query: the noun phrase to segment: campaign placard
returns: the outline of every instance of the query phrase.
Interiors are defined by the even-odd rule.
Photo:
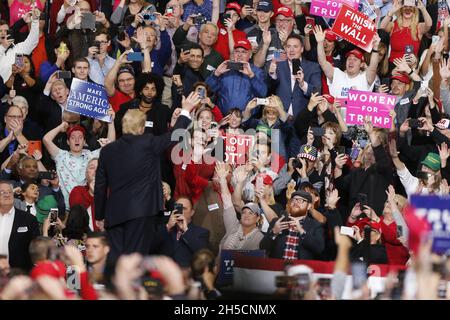
[[[242,255],[247,256],[265,258],[265,250],[221,250],[219,270],[216,281],[217,284],[222,286],[231,285],[233,284],[233,274],[234,260],[236,255]]]
[[[73,78],[67,103],[67,110],[76,113],[92,118],[107,122],[111,122],[111,117],[108,113],[109,107],[108,97],[105,89],[103,86]]]
[[[390,112],[394,107],[396,103],[396,97],[388,94],[376,93],[365,91],[349,90],[346,102],[346,123],[349,125],[363,125],[366,117],[370,117],[374,127],[385,128],[390,128],[392,124],[392,120]]]
[[[332,30],[336,35],[368,52],[372,51],[372,41],[377,32],[376,30],[376,26],[370,18],[349,6],[344,4],[341,8],[333,25]]]
[[[357,10],[360,0],[311,0],[310,14],[317,16],[321,16],[321,17],[334,19],[338,16],[339,11],[343,4],[347,4]]]
[[[432,248],[432,252],[439,254],[450,254],[450,196],[444,196],[432,195],[428,196],[414,195],[410,199],[410,203],[414,210],[414,214],[420,218],[425,218],[431,227],[430,231],[433,239]]]
[[[254,137],[250,135],[238,134],[231,134],[227,133],[223,136],[225,148],[224,154],[225,152],[225,157],[224,161],[229,164],[244,165],[247,161],[249,157],[249,153],[254,141]]]

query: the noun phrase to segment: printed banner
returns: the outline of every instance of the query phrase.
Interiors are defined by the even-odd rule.
[[[247,256],[265,258],[265,250],[221,250],[219,272],[217,277],[216,282],[222,286],[229,285],[233,285],[233,274],[234,260],[237,255],[242,255]]]
[[[390,128],[392,123],[392,119],[390,115],[390,110],[392,110],[396,103],[396,97],[391,95],[365,91],[349,90],[346,105],[346,122],[349,126],[350,124],[363,125],[366,116],[370,117],[374,127],[385,128]]]
[[[92,118],[107,122],[111,122],[111,117],[108,113],[109,105],[107,94],[103,86],[73,78],[68,100],[67,105],[67,110],[76,113]]]
[[[254,137],[249,135],[245,135],[229,134],[228,133],[223,136],[225,148],[225,159],[224,159],[226,163],[231,164],[243,165],[248,161],[249,155],[250,150],[253,145]]]
[[[448,195],[445,197],[435,195],[431,196],[412,195],[410,201],[412,206],[415,210],[414,214],[420,218],[426,218],[426,220],[429,224],[431,228],[431,234],[433,238],[432,252],[439,254],[450,254],[450,198]]]
[[[344,4],[341,9],[334,24],[333,23],[332,31],[337,35],[369,53],[372,49],[372,40],[377,33],[375,24],[365,15],[347,5]]]
[[[358,9],[359,1],[361,0],[311,0],[310,14],[327,18],[335,19],[338,15],[339,11],[343,4],[347,4],[353,8]]]

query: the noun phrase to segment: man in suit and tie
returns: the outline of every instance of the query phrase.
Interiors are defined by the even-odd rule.
[[[195,225],[192,222],[192,218],[195,213],[192,202],[188,197],[180,197],[176,202],[175,209],[172,213],[166,225],[160,225],[159,232],[157,237],[161,242],[158,252],[165,255],[169,256],[182,267],[189,267],[193,256],[200,249],[208,248],[209,230]],[[181,208],[182,206],[182,212],[178,212],[177,205]]]
[[[120,254],[138,252],[142,254],[148,253],[157,230],[157,215],[163,208],[163,198],[160,163],[160,158],[171,144],[171,131],[157,137],[150,133],[144,135],[146,116],[142,111],[135,109],[127,111],[122,120],[122,137],[115,142],[109,144],[101,150],[96,175],[96,181],[94,194],[96,211],[96,220],[104,220],[104,226],[106,230],[111,249],[109,259],[115,262]],[[190,113],[200,101],[198,93],[191,93],[187,98],[183,98],[182,110],[175,125],[174,130],[187,128],[191,121]]]
[[[285,110],[288,114],[290,119],[295,118],[300,111],[304,109],[307,105],[312,92],[317,91],[321,92],[321,70],[319,64],[307,60],[302,58],[304,48],[301,36],[293,34],[288,37],[285,44],[285,48],[287,60],[278,62],[273,58],[269,68],[269,76],[276,93],[282,100]]]
[[[0,255],[6,255],[8,258],[9,264],[11,268],[19,268],[28,271],[32,268],[32,264],[29,252],[29,247],[30,243],[35,237],[39,236],[39,229],[37,220],[34,216],[23,211],[14,208],[14,202],[13,189],[12,185],[5,181],[0,181]]]
[[[274,258],[279,258],[287,260],[303,259],[304,260],[317,260],[325,247],[324,232],[321,224],[316,220],[308,216],[308,211],[312,209],[312,196],[308,192],[302,191],[295,191],[288,202],[287,207],[288,218],[286,221],[285,214],[277,220],[272,220],[269,231],[264,237],[260,244],[260,248],[266,250],[269,257]]]

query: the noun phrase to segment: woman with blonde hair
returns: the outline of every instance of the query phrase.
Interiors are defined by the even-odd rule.
[[[416,8],[414,0],[395,0],[392,8],[382,21],[380,25],[380,29],[383,29],[390,34],[390,38],[391,50],[388,62],[393,63],[395,59],[403,57],[406,52],[406,46],[413,46],[411,53],[417,57],[419,54],[420,43],[423,35],[429,31],[432,26],[432,20],[423,3],[422,0],[417,0],[417,6]],[[421,11],[425,22],[419,22],[419,10]],[[394,21],[393,15],[397,15],[397,20]]]

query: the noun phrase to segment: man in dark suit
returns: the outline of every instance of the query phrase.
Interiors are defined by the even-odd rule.
[[[209,230],[195,225],[192,222],[192,217],[195,213],[192,202],[189,198],[181,197],[175,203],[183,207],[183,211],[178,213],[177,209],[173,211],[166,225],[160,225],[157,240],[161,241],[160,245],[156,246],[158,253],[169,256],[182,267],[189,267],[193,256],[200,249],[208,248]]]
[[[277,220],[272,221],[269,231],[264,237],[260,244],[260,248],[266,250],[270,258],[279,258],[287,260],[303,259],[304,260],[316,260],[325,248],[325,243],[322,225],[319,222],[307,215],[308,211],[312,209],[312,197],[308,192],[302,191],[297,191],[293,193],[287,205],[288,221],[284,216]]]
[[[23,211],[14,208],[14,202],[13,189],[12,185],[4,181],[0,181],[0,255],[8,255],[9,264],[11,268],[19,268],[28,271],[31,269],[32,265],[29,252],[29,247],[30,243],[35,237],[39,236],[39,230],[38,223],[35,217]]]
[[[111,250],[109,258],[114,261],[123,253],[139,252],[146,255],[149,251],[156,232],[157,215],[163,208],[163,198],[160,163],[160,158],[171,144],[171,131],[157,137],[152,134],[144,134],[145,129],[146,115],[141,110],[127,110],[122,121],[123,136],[118,140],[109,144],[101,150],[96,176],[95,194],[96,220],[103,220]],[[191,93],[188,98],[183,99],[182,110],[176,123],[174,129],[186,129],[190,123],[190,113],[200,100],[197,93]]]
[[[288,60],[277,62],[274,58],[269,68],[269,76],[277,96],[281,98],[286,112],[291,116],[295,118],[300,111],[306,107],[312,92],[317,90],[321,92],[321,70],[319,64],[301,58],[304,49],[301,37],[297,35],[290,35],[286,42],[285,49]],[[293,60],[296,61],[300,60],[300,69],[294,76],[293,72]]]

